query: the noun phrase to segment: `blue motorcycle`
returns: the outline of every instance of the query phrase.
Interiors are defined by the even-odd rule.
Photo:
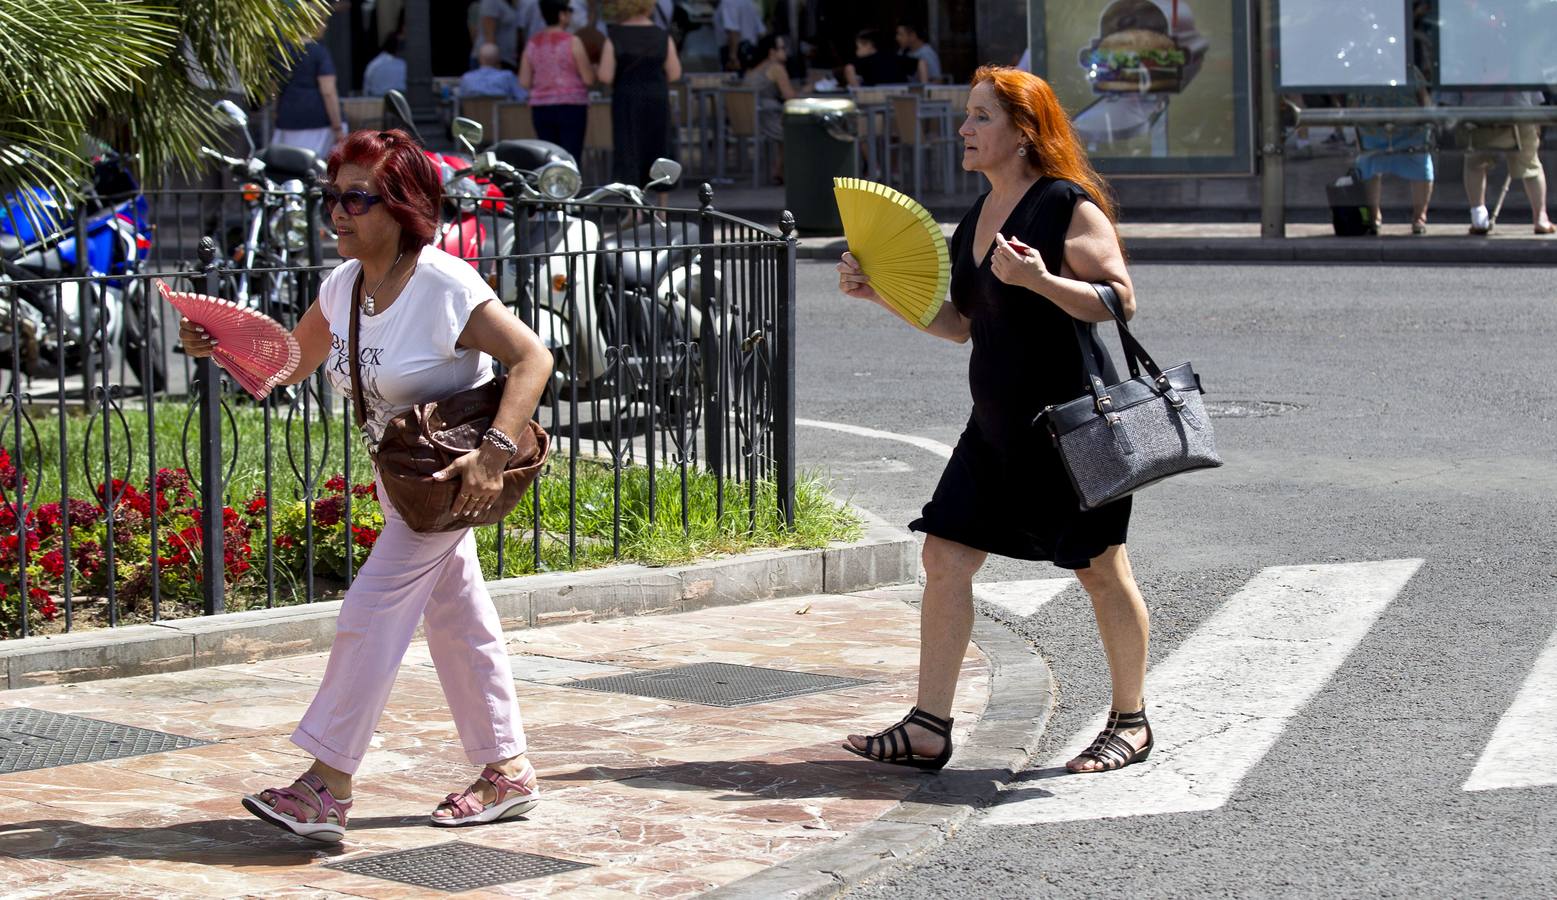
[[[94,280],[41,286],[30,281],[76,276],[80,254],[75,229],[75,210],[39,187],[6,194],[0,207],[0,308],[15,303],[14,309],[0,309],[0,355],[8,364],[12,341],[20,344],[23,373],[40,376],[82,375],[89,357],[107,361],[110,350],[118,350],[143,387],[158,393],[166,388],[166,362],[158,329],[148,319],[148,296],[144,280],[120,277],[140,272],[151,248],[148,205],[123,157],[108,153],[94,159],[94,175],[84,201],[86,242],[85,270]]]

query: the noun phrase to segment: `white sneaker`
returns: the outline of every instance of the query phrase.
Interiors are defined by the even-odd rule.
[[[1472,228],[1483,231],[1489,229],[1490,225],[1490,218],[1488,210],[1486,206],[1483,205],[1471,208],[1471,222]]]

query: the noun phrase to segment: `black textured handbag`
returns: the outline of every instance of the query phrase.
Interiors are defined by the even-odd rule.
[[[1203,392],[1199,378],[1187,362],[1166,370],[1160,369],[1128,329],[1116,292],[1107,284],[1094,284],[1094,289],[1116,323],[1131,377],[1112,386],[1105,383],[1098,360],[1107,356],[1089,325],[1074,319],[1088,391],[1073,401],[1045,408],[1034,421],[1047,429],[1074,486],[1083,510],[1095,509],[1173,475],[1190,470],[1220,466],[1212,426],[1200,397]]]

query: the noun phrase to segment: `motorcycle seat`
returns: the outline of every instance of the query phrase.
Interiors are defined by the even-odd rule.
[[[258,157],[265,165],[267,175],[277,181],[295,178],[307,181],[320,173],[319,159],[316,153],[309,149],[284,145],[272,145],[259,152]]]
[[[620,256],[611,252],[601,252],[602,270],[606,285],[614,286],[619,274],[624,287],[652,289],[668,274],[673,266],[684,265],[688,255],[686,251],[671,252],[669,248],[697,242],[696,227],[690,223],[679,223],[671,227],[656,221],[628,229],[602,239],[599,246],[601,251],[624,250]],[[636,247],[646,248],[638,251],[632,251]]]
[[[24,244],[16,235],[7,233],[0,233],[0,258],[10,260],[15,258],[21,254]]]
[[[563,148],[553,143],[536,139],[508,139],[496,143],[490,148],[498,160],[517,169],[529,171],[537,170],[547,163],[560,160],[576,164],[576,160]]]

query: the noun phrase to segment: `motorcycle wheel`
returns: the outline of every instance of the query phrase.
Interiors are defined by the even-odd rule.
[[[164,393],[167,386],[166,361],[161,336],[154,327],[149,335],[144,335],[145,297],[145,282],[138,281],[126,290],[125,304],[127,313],[122,342],[122,351],[129,367],[143,388],[154,394]]]

